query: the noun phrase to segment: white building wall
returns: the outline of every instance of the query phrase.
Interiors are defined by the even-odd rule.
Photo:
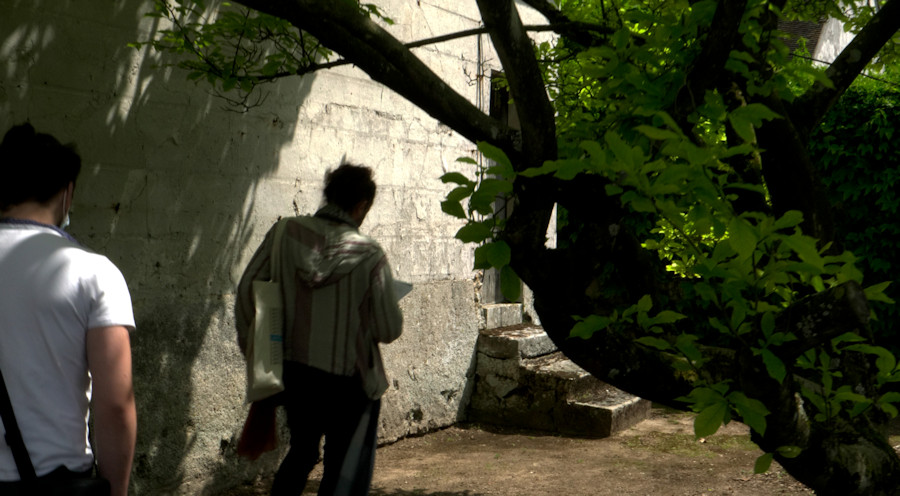
[[[380,435],[386,441],[454,423],[466,398],[466,379],[482,317],[477,303],[471,248],[452,238],[460,224],[441,212],[439,204],[449,187],[437,179],[446,171],[466,169],[456,158],[475,155],[475,146],[350,66],[272,84],[265,104],[245,114],[224,111],[222,102],[208,94],[206,86],[185,82],[185,72],[163,66],[171,60],[149,50],[136,51],[125,44],[153,35],[162,25],[142,15],[152,7],[144,0],[97,2],[86,0],[0,1],[0,133],[27,119],[39,130],[76,143],[85,164],[77,188],[70,231],[87,246],[109,256],[123,271],[132,293],[137,321],[133,344],[140,427],[132,493],[150,495],[207,493],[274,468],[281,453],[268,454],[254,464],[237,458],[233,450],[247,409],[243,402],[244,370],[233,332],[233,290],[243,268],[271,224],[280,216],[314,212],[320,202],[323,174],[344,158],[373,167],[380,192],[362,230],[382,242],[398,278],[415,284],[415,290],[401,302],[406,320],[403,338],[383,349],[392,386],[384,398]],[[421,39],[480,25],[474,0],[379,1],[383,11],[397,22],[388,28],[403,40]],[[499,66],[495,56],[480,52],[476,37],[416,49],[426,62],[471,101],[488,105],[489,84],[477,76]]]
[[[818,43],[816,46],[815,53],[811,54],[814,60],[829,63],[833,62],[844,48],[852,41],[854,35],[844,30],[843,25],[840,21],[834,18],[829,18],[823,26]]]

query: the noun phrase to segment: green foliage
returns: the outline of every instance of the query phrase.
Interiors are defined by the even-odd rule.
[[[314,70],[333,53],[320,44],[317,39],[298,29],[286,20],[225,2],[214,8],[207,6],[204,0],[155,0],[153,10],[146,16],[166,21],[171,27],[159,30],[153,39],[128,44],[137,49],[149,46],[160,52],[174,55],[176,60],[172,65],[186,71],[188,80],[208,83],[220,97],[230,104],[244,110],[261,103],[265,97],[260,88],[264,84],[285,77],[304,74]],[[349,0],[357,5],[361,13],[390,25],[394,22],[375,5]]]
[[[561,158],[517,173],[499,151],[481,144],[481,152],[498,164],[491,173],[501,177],[471,180],[452,174],[444,179],[460,185],[448,194],[445,211],[470,220],[457,236],[467,241],[487,242],[476,251],[476,267],[501,266],[509,261],[508,247],[495,239],[503,224],[474,218],[473,214],[490,215],[490,201],[498,194],[510,194],[515,176],[533,178],[548,176],[567,181],[589,174],[608,178],[605,194],[618,200],[637,217],[656,219],[642,247],[656,252],[681,279],[685,300],[679,308],[666,308],[652,316],[650,295],[605,315],[576,316],[570,338],[589,339],[597,332],[636,332],[635,342],[673,357],[673,367],[696,380],[694,391],[684,399],[697,413],[695,432],[698,437],[711,435],[735,415],[761,435],[765,432],[768,412],[761,402],[728,384],[709,384],[702,380],[705,345],[750,346],[772,379],[781,382],[797,371],[806,371],[819,379],[803,389],[816,421],[827,422],[839,415],[855,416],[873,407],[896,413],[892,392],[871,400],[851,390],[833,364],[848,353],[864,353],[878,356],[880,384],[894,382],[898,372],[891,352],[856,340],[836,342],[829,350],[811,351],[792,362],[781,358],[781,347],[798,339],[793,330],[776,328],[776,317],[799,298],[863,278],[853,251],[836,252],[801,231],[802,213],[793,210],[777,218],[765,212],[738,211],[733,205],[735,188],[766,196],[765,185],[741,183],[731,164],[735,159],[753,164],[757,159],[755,128],[782,117],[764,105],[727,103],[724,95],[709,91],[690,120],[695,126],[690,136],[665,111],[684,84],[684,67],[696,53],[699,34],[712,17],[709,1],[649,12],[644,4],[627,3],[614,14],[582,11],[587,2],[571,1],[561,4],[616,29],[606,45],[584,49],[565,39],[536,47],[541,60],[555,60],[544,68],[558,112]],[[742,33],[746,51],[733,51],[725,68],[747,80],[749,93],[796,95],[816,82],[831,83],[806,61],[790,59],[782,42],[774,39],[763,51],[757,21],[761,2],[750,8]],[[752,66],[759,57],[782,69],[767,80]],[[888,300],[885,283],[866,288],[871,300]],[[892,126],[871,126],[868,135],[886,139]],[[767,469],[773,454],[766,454],[758,461],[756,470]],[[781,447],[780,456],[797,456],[798,447]],[[881,196],[879,201],[896,211],[894,201]],[[469,197],[468,212],[459,202]],[[884,191],[883,181],[870,187]],[[885,153],[886,144],[872,149]],[[726,139],[729,128],[735,139]]]
[[[832,110],[828,113],[811,141],[811,151],[830,199],[834,206],[839,243],[859,256],[859,266],[873,282],[894,279],[900,266],[900,131],[900,87],[864,79],[860,84],[850,88]],[[874,332],[893,337],[900,336],[900,309],[889,303],[900,298],[900,290],[897,285],[882,288],[885,298],[876,300],[870,297],[876,319],[872,324]],[[900,70],[882,76],[895,79]]]
[[[173,64],[186,71],[188,80],[206,82],[221,96],[234,105],[245,108],[261,102],[262,96],[257,90],[259,85],[285,75],[302,73],[315,64],[317,60],[326,58],[331,54],[313,38],[299,31],[288,21],[225,2],[216,9],[208,8],[202,0],[185,1],[156,0],[153,11],[146,16],[168,21],[172,27],[160,30],[155,38],[148,41],[131,43],[136,49],[148,45],[160,52],[174,54],[178,60]],[[226,97],[230,93],[238,96]]]
[[[755,128],[782,117],[760,103],[747,103],[716,92],[690,96],[701,102],[689,120],[693,127],[689,133],[664,112],[685,89],[685,72],[699,51],[703,33],[714,12],[713,2],[623,2],[616,11],[588,12],[586,1],[571,0],[560,3],[568,15],[604,25],[615,31],[604,46],[585,48],[570,40],[537,47],[540,60],[551,61],[544,67],[558,112],[561,158],[520,173],[528,177],[552,176],[563,181],[586,175],[601,175],[609,180],[605,191],[638,217],[656,219],[643,246],[667,262],[669,270],[681,277],[685,300],[679,308],[665,309],[689,319],[648,325],[647,319],[638,319],[643,300],[605,315],[577,316],[570,336],[587,340],[596,332],[645,332],[634,337],[637,343],[678,357],[674,367],[697,378],[695,392],[685,399],[697,412],[696,435],[709,435],[735,414],[758,432],[764,432],[766,413],[761,403],[730,386],[703,382],[704,345],[737,348],[748,344],[774,380],[781,382],[808,364],[782,358],[781,347],[798,339],[791,329],[776,329],[776,317],[800,298],[850,281],[863,282],[863,273],[857,266],[858,249],[836,250],[801,232],[802,214],[793,210],[778,218],[767,213],[736,210],[734,190],[746,190],[767,197],[764,183],[742,183],[732,163],[758,164]],[[735,78],[746,82],[746,96],[765,95],[776,92],[789,101],[816,83],[831,85],[822,71],[801,58],[791,58],[781,39],[763,39],[759,17],[768,4],[751,1],[740,31],[742,46],[732,51],[725,67]],[[842,414],[856,415],[878,402],[855,395],[832,364],[848,353],[859,353],[859,348],[835,347],[827,352],[828,361],[817,363],[822,388],[805,390],[820,422]],[[815,9],[790,4],[786,11],[790,18],[813,18],[848,7],[846,2],[830,2]],[[871,300],[889,299],[882,284],[866,289]],[[796,455],[796,447],[778,449],[781,456]],[[889,412],[891,395],[876,405]],[[867,280],[880,281],[890,278],[869,272]],[[766,77],[759,64],[775,69]],[[873,133],[885,142],[883,128]],[[760,469],[772,457],[760,459]],[[872,13],[861,7],[861,17]],[[857,18],[847,26],[858,27]]]
[[[577,322],[570,333],[570,337],[578,337],[584,339],[588,339],[596,332],[604,330],[614,325],[626,325],[637,324],[655,334],[663,334],[662,325],[671,324],[685,318],[685,315],[669,310],[664,310],[651,317],[649,313],[653,306],[651,295],[644,295],[638,302],[621,312],[615,311],[610,316],[601,316],[593,315],[586,317],[576,317]],[[691,359],[692,349],[688,341],[682,341],[674,344],[655,336],[649,335],[636,339],[640,343],[663,351],[676,350],[684,354],[686,358]]]
[[[495,268],[499,271],[501,291],[505,298],[512,302],[518,300],[521,292],[521,280],[510,265],[511,259],[511,250],[506,242],[496,237],[503,228],[505,223],[503,219],[493,215],[495,202],[509,197],[513,191],[513,181],[516,176],[510,161],[504,152],[495,146],[485,142],[480,142],[477,149],[490,165],[484,166],[473,159],[467,157],[459,158],[458,161],[475,167],[476,177],[472,179],[459,172],[446,173],[440,178],[444,184],[457,184],[441,204],[442,211],[450,215],[468,221],[457,232],[455,237],[465,243],[479,244],[474,253],[474,268],[479,269]]]
[[[682,400],[689,403],[694,411],[698,412],[694,424],[695,436],[699,438],[709,436],[717,432],[720,427],[730,421],[733,412],[738,414],[749,427],[761,435],[765,434],[766,428],[766,416],[769,412],[761,402],[748,397],[740,391],[730,391],[728,384],[720,383],[712,385],[695,388],[688,397]]]

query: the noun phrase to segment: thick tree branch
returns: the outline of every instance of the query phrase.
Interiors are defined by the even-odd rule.
[[[554,28],[554,31],[561,35],[573,40],[583,46],[594,46],[604,41],[606,36],[610,35],[615,31],[608,27],[599,25],[573,21],[559,10],[553,3],[547,0],[523,0],[524,3],[537,11],[547,19]]]
[[[432,71],[404,45],[359,11],[354,2],[303,0],[241,0],[243,5],[287,20],[300,29],[312,34],[325,46],[339,54],[363,70],[374,80],[380,82],[471,141],[489,141],[513,153],[520,149],[520,140],[517,132],[511,129],[507,125],[489,117],[458,93]]]
[[[721,2],[717,5],[713,20],[707,33],[703,38],[703,46],[701,52],[693,62],[685,79],[686,85],[676,99],[674,116],[687,134],[691,134],[692,125],[687,122],[687,116],[693,112],[696,107],[704,102],[705,91],[716,88],[731,51],[740,35],[739,29],[743,14],[746,8],[747,0]]]
[[[353,61],[345,59],[340,59],[334,61],[320,64],[316,63],[312,63],[293,72],[281,72],[265,76],[252,76],[261,81],[272,81],[287,77],[300,76],[331,68],[349,65],[356,65]],[[459,31],[438,36],[423,39],[412,42],[404,43],[405,47],[410,49],[437,44],[458,39],[481,34],[487,34],[487,29],[482,27]],[[540,25],[538,26],[526,26],[526,30],[536,32],[557,30],[560,26],[550,25]]]
[[[478,3],[484,23],[488,30],[503,67],[512,97],[515,102],[523,102],[516,106],[522,127],[523,145],[523,155],[527,164],[517,164],[521,167],[540,166],[545,160],[556,158],[556,134],[555,113],[547,94],[541,71],[535,58],[533,44],[524,27],[512,0],[479,0]]]
[[[522,24],[513,0],[477,0],[485,26],[488,30],[504,70],[513,101],[518,103],[516,110],[520,118],[522,138],[522,159],[513,162],[517,171],[540,166],[547,160],[557,159],[555,111],[547,94],[542,73],[535,58],[533,43]],[[521,272],[531,267],[545,255],[544,240],[555,199],[548,192],[551,181],[544,179],[529,179],[519,177],[514,184],[517,204],[507,222],[504,237],[513,249],[513,268]]]
[[[881,9],[877,13],[844,49],[826,71],[826,75],[834,86],[828,87],[818,82],[802,97],[792,104],[789,111],[799,131],[808,137],[810,133],[867,65],[900,29],[900,0],[888,0],[882,4]]]
[[[834,228],[831,206],[816,175],[807,150],[807,141],[791,119],[786,116],[788,112],[782,100],[773,94],[760,101],[780,115],[785,117],[767,122],[757,130],[757,139],[759,146],[763,149],[762,168],[775,215],[780,216],[791,210],[797,210],[803,213],[804,219],[802,226],[804,232],[821,240],[823,243],[834,240]]]
[[[567,22],[568,18],[562,14],[558,8],[553,3],[548,0],[523,0],[524,3],[534,9],[542,15],[549,21],[552,23],[561,22]]]

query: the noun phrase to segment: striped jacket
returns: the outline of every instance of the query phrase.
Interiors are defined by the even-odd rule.
[[[372,239],[359,233],[355,222],[337,206],[327,205],[314,215],[287,219],[281,246],[281,273],[276,277],[281,283],[285,304],[285,331],[284,360],[299,362],[336,375],[360,377],[363,389],[370,398],[377,399],[384,393],[388,385],[378,344],[391,342],[400,336],[402,329],[402,317],[395,294],[391,271],[382,248]],[[270,279],[270,258],[274,232],[274,225],[252,258],[239,283],[235,310],[239,347],[245,353],[248,330],[254,316],[252,281]]]

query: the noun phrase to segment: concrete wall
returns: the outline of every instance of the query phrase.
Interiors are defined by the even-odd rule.
[[[401,302],[406,320],[403,338],[383,351],[392,386],[385,396],[380,435],[386,441],[454,423],[466,397],[466,381],[481,320],[471,249],[452,238],[460,224],[442,213],[438,204],[449,188],[437,179],[443,172],[464,169],[455,158],[475,155],[475,147],[357,70],[345,67],[271,85],[266,103],[246,114],[226,112],[205,86],[185,82],[185,72],[164,66],[170,61],[149,50],[136,51],[125,44],[151,35],[162,26],[143,16],[151,4],[140,0],[98,2],[91,0],[0,0],[0,132],[28,119],[40,130],[77,144],[85,164],[76,191],[70,231],[87,246],[109,256],[124,272],[132,293],[137,321],[133,344],[140,427],[133,486],[133,494],[206,494],[274,468],[281,453],[273,453],[252,464],[235,457],[234,446],[245,415],[243,362],[235,343],[232,318],[233,290],[243,268],[269,226],[280,216],[313,212],[320,202],[322,175],[344,158],[372,166],[381,189],[363,230],[383,243],[397,277],[415,284],[414,291]],[[475,1],[425,0],[414,2],[394,0],[378,3],[397,23],[391,28],[402,39],[417,39],[478,26]],[[487,74],[498,62],[473,38],[418,49],[418,53],[464,95],[487,108],[488,82],[478,77],[480,59]]]
[[[815,53],[811,54],[814,60],[829,63],[833,62],[840,53],[852,40],[854,36],[852,33],[844,31],[842,22],[834,18],[829,18],[825,23],[822,28],[821,34],[816,48]]]

